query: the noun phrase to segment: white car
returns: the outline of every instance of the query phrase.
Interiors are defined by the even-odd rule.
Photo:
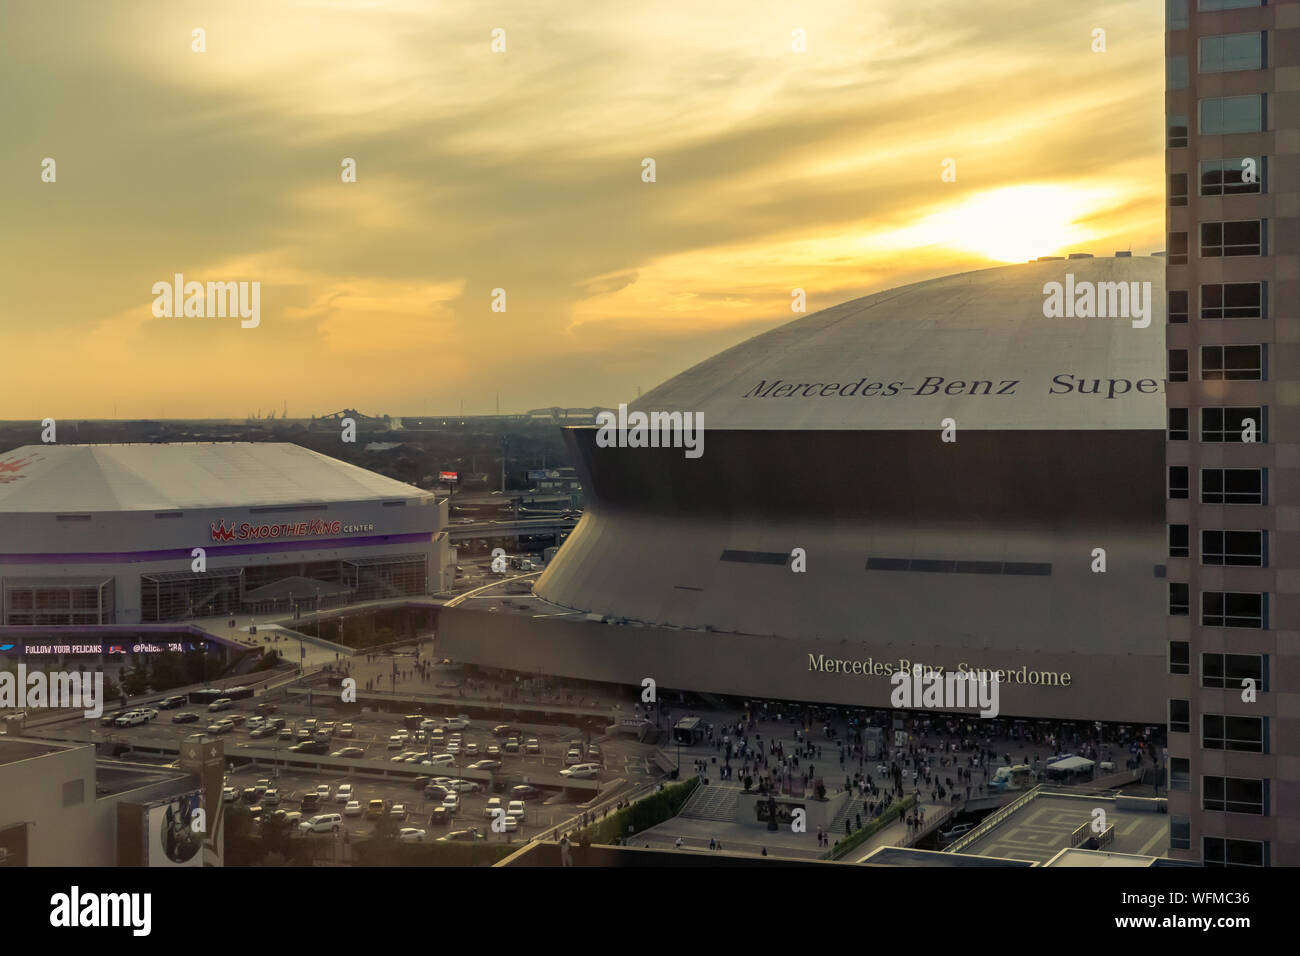
[[[508,805],[507,814],[511,816],[517,816],[522,823],[525,817],[525,805],[523,800],[511,800]]]
[[[348,738],[354,737],[354,731],[353,724],[348,722],[343,722],[339,728],[338,732],[338,736]]]
[[[421,721],[418,728],[425,731],[436,730],[444,725],[438,719],[432,718],[428,718]]]
[[[501,798],[495,796],[488,799],[487,804],[483,812],[484,817],[490,819],[495,815],[496,811],[503,809]]]
[[[246,728],[250,731],[258,729],[265,724],[265,717],[258,715],[256,715],[249,718],[246,723]]]
[[[353,799],[348,801],[343,811],[344,816],[359,816],[363,813],[363,808],[358,800]]]
[[[405,739],[396,735],[393,735],[388,738],[387,745],[387,749],[392,750],[401,750],[405,745]]]
[[[521,818],[507,814],[503,820],[504,832],[517,832],[521,824]]]
[[[453,737],[446,745],[448,754],[458,754],[461,750],[461,741],[457,738]]]
[[[456,730],[466,729],[470,727],[470,721],[468,717],[464,715],[454,717],[442,718],[441,725],[447,729]]]
[[[238,799],[238,791],[233,787],[227,786],[222,789],[222,802],[233,802]]]
[[[336,832],[342,828],[342,816],[336,812],[316,815],[307,820],[303,821],[299,824],[299,829],[303,832],[319,833]]]
[[[459,794],[453,791],[445,796],[441,805],[448,813],[456,813],[460,807],[460,803]]]
[[[215,712],[227,709],[233,707],[233,700],[229,698],[220,698],[211,703],[208,708],[209,712]]]
[[[134,726],[146,723],[148,720],[147,716],[141,711],[131,711],[115,719],[115,726]]]
[[[334,799],[336,803],[347,803],[353,799],[353,785],[349,783],[341,783],[335,792]]]
[[[581,751],[575,749],[571,749],[566,752],[565,759],[565,764],[570,767],[584,763],[585,759]]]
[[[284,816],[284,823],[291,828],[299,827],[302,820],[302,814],[298,811],[287,811]]]
[[[415,828],[403,828],[399,831],[398,838],[399,842],[408,843],[421,843],[425,842],[426,834],[426,830]]]
[[[435,754],[427,760],[427,765],[432,766],[439,766],[454,765],[456,761],[452,753]]]
[[[331,789],[329,784],[320,784],[314,789],[321,803],[328,802],[330,799]]]
[[[574,779],[587,779],[597,777],[601,768],[598,765],[590,763],[581,763],[567,767],[560,771],[560,775]]]
[[[477,756],[480,751],[479,744],[470,741],[465,747],[464,751],[467,756]]]
[[[482,791],[482,785],[474,781],[461,779],[459,780],[454,780],[448,784],[446,786],[454,792],[463,793],[477,793]]]

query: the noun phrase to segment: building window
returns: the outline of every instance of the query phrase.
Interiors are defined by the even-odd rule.
[[[1199,100],[1199,120],[1198,131],[1200,135],[1215,135],[1257,132],[1263,131],[1266,102],[1264,93],[1238,96],[1207,98]]]
[[[1169,614],[1173,616],[1188,616],[1190,608],[1189,586],[1187,583],[1169,582]]]
[[[1169,646],[1169,674],[1190,674],[1190,643],[1183,641],[1170,641]]]
[[[1200,224],[1200,255],[1204,258],[1258,256],[1263,254],[1264,220],[1242,220],[1240,221],[1224,221],[1204,222]]]
[[[1261,282],[1205,284],[1200,287],[1201,295],[1201,310],[1200,315],[1202,319],[1246,318],[1263,318],[1265,314],[1265,283]]]
[[[1173,31],[1187,29],[1189,24],[1188,9],[1188,0],[1166,0],[1166,31]]]
[[[1166,69],[1166,91],[1173,91],[1184,90],[1188,88],[1189,73],[1188,57],[1184,55],[1167,55],[1165,59]]]
[[[1265,718],[1233,715],[1223,715],[1203,714],[1202,747],[1206,749],[1261,753],[1265,753]]]
[[[1168,296],[1167,321],[1172,324],[1179,324],[1188,322],[1189,304],[1189,296],[1186,290],[1181,291],[1169,291]]]
[[[1264,380],[1264,345],[1239,345],[1237,346],[1202,346],[1201,351],[1201,381],[1244,380],[1259,381]]]
[[[1239,867],[1260,867],[1267,866],[1267,844],[1259,841],[1238,840],[1213,837],[1203,837],[1203,866]]]
[[[1267,603],[1265,594],[1250,592],[1234,592],[1204,591],[1202,595],[1201,625],[1209,627],[1267,629],[1266,614]]]
[[[1261,505],[1265,503],[1266,469],[1201,469],[1201,503],[1206,504],[1232,504]]]
[[[1250,157],[1239,157],[1226,159],[1204,160],[1199,163],[1201,196],[1214,196],[1255,193],[1261,193],[1264,177],[1264,163],[1262,158]],[[1253,165],[1254,171],[1251,181],[1247,181],[1246,175],[1247,168]]]
[[[1198,0],[1198,11],[1207,12],[1264,6],[1264,0]]]
[[[1209,652],[1201,654],[1201,668],[1202,688],[1243,690],[1243,681],[1248,679],[1254,681],[1256,689],[1260,692],[1268,692],[1268,680],[1267,657],[1263,655],[1252,655]]]
[[[1213,776],[1203,776],[1202,781],[1202,791],[1203,809],[1208,811],[1265,815],[1265,781],[1261,779],[1249,779]]]
[[[1188,202],[1188,175],[1184,173],[1176,173],[1169,176],[1168,201],[1168,206],[1186,206]]]
[[[1265,34],[1257,32],[1200,37],[1198,41],[1198,73],[1211,73],[1262,69],[1265,65]],[[1186,87],[1167,87],[1173,89]]]
[[[1170,850],[1182,849],[1186,850],[1191,848],[1190,825],[1190,819],[1187,817],[1170,815]]]
[[[1167,147],[1172,148],[1186,147],[1188,143],[1189,131],[1189,122],[1187,114],[1170,114],[1167,118]]]
[[[1170,699],[1169,704],[1169,732],[1174,733],[1190,733],[1190,704],[1188,700]]]
[[[1168,233],[1168,240],[1167,259],[1169,264],[1174,265],[1188,264],[1188,234],[1184,232]]]
[[[1175,757],[1170,758],[1168,788],[1172,790],[1183,791],[1190,791],[1190,763],[1189,758],[1180,758]]]
[[[1228,566],[1266,567],[1266,532],[1260,531],[1202,530],[1201,561],[1202,565]]]
[[[1205,442],[1244,442],[1248,431],[1253,432],[1254,441],[1265,442],[1263,411],[1261,407],[1228,407],[1224,408],[1201,408],[1201,430],[1200,441]]]
[[[1172,441],[1189,440],[1189,417],[1187,408],[1168,408],[1168,440]]]
[[[1174,524],[1168,526],[1169,552],[1169,557],[1189,557],[1189,526],[1184,524]]]
[[[1168,368],[1167,373],[1169,382],[1185,382],[1189,381],[1188,358],[1188,351],[1184,349],[1169,349],[1167,355]]]
[[[1185,466],[1172,466],[1168,468],[1169,499],[1187,499],[1189,495],[1189,469]]]

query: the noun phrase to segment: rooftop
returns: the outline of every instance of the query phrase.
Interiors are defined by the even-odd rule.
[[[290,443],[144,443],[84,445],[27,445],[0,455],[0,513],[155,511],[326,503],[377,499],[400,500],[434,498],[431,493]]]

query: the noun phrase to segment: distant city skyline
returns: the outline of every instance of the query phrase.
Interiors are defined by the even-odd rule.
[[[480,415],[548,407],[616,406],[725,348],[792,319],[792,290],[805,290],[808,312],[921,279],[1069,252],[1150,254],[1163,248],[1163,8],[1130,0],[1074,10],[1030,0],[997,5],[928,0],[876,10],[850,5],[661,4],[608,10],[494,1],[470,10],[403,1],[165,6],[130,1],[16,6],[5,13],[0,79],[9,93],[0,168],[6,214],[0,228],[0,313],[9,363],[0,384],[0,418],[224,418],[283,407],[301,419],[351,406],[371,415]],[[260,283],[260,318],[254,328],[228,317],[156,317],[154,286],[179,276],[202,283]],[[504,30],[505,52],[492,52],[493,30]],[[655,160],[655,182],[643,182],[644,159]],[[492,311],[496,289],[505,290],[506,312]],[[351,158],[357,182],[343,182]]]

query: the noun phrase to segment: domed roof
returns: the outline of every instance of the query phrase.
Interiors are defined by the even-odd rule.
[[[938,429],[943,418],[954,418],[958,429],[1161,429],[1165,419],[1165,258],[1120,257],[1040,261],[942,277],[863,297],[798,319],[739,344],[683,372],[631,403],[634,409],[703,413],[705,429],[886,430]],[[1051,283],[1060,283],[1061,312],[1075,304],[1114,316],[1128,291],[1139,293],[1117,317],[1045,317]],[[1149,325],[1134,328],[1140,305],[1149,315]]]

